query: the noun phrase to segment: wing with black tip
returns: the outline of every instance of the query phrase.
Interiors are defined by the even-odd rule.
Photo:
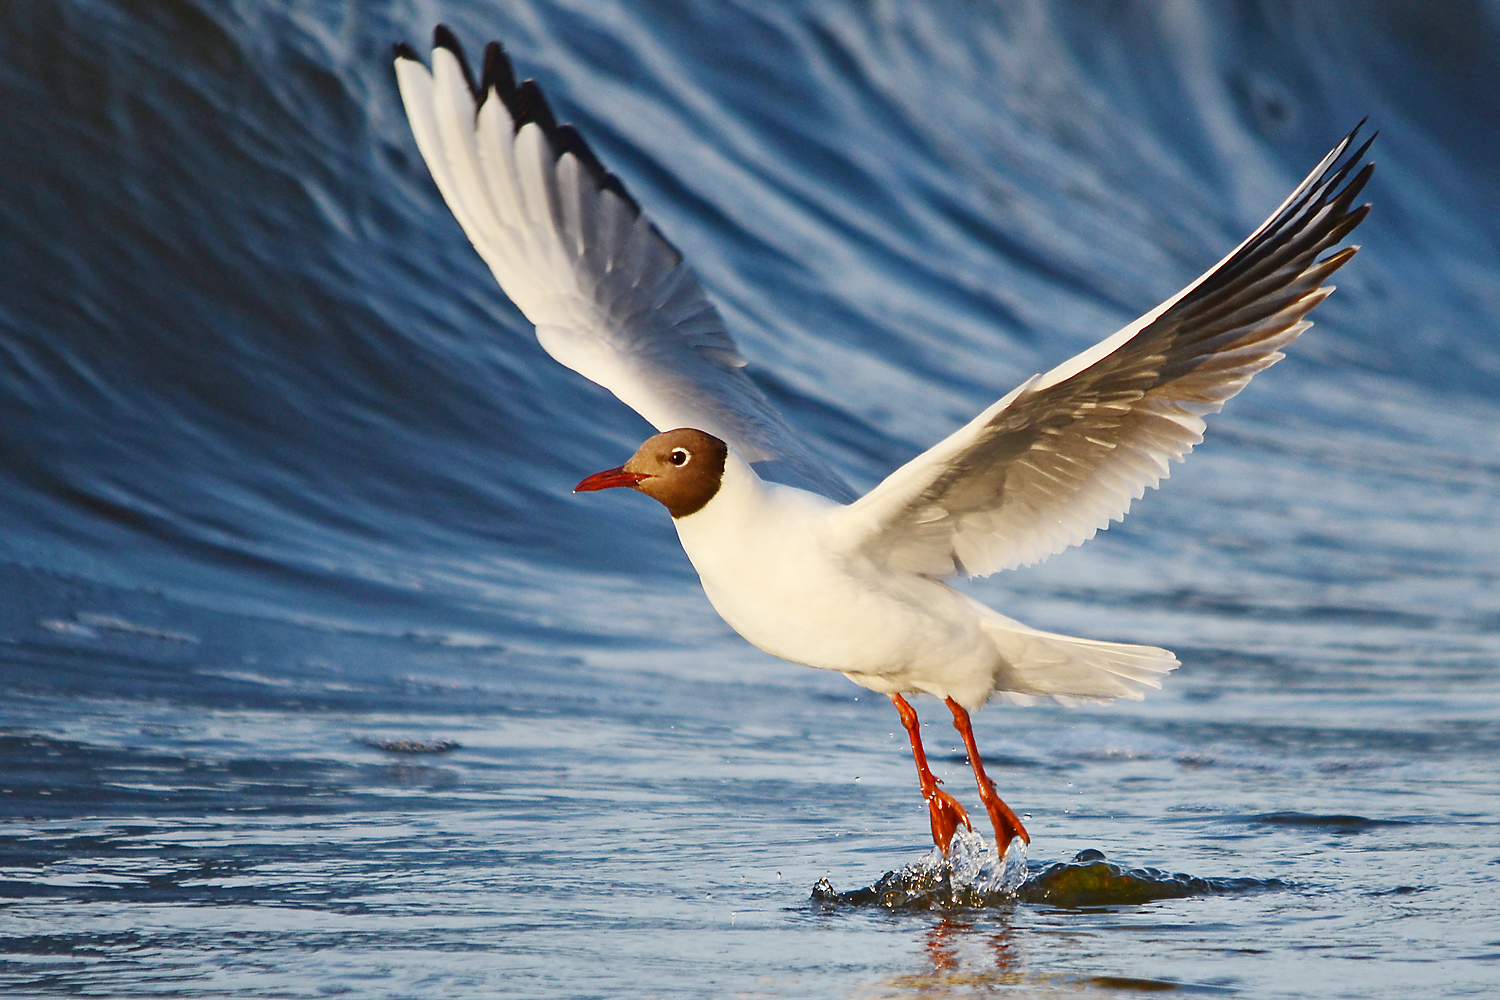
[[[1323,283],[1356,253],[1355,245],[1334,250],[1366,216],[1370,206],[1353,206],[1374,167],[1361,165],[1370,142],[1352,149],[1359,126],[1337,145],[1262,226],[1229,255],[1181,292],[1115,334],[1044,375],[1035,376],[936,446],[904,465],[839,517],[849,549],[882,564],[935,577],[964,573],[975,576],[1033,563],[1089,539],[1169,474],[1169,460],[1182,460],[1203,437],[1204,415],[1218,411],[1258,373],[1283,357],[1281,351],[1310,326],[1306,314],[1334,290]]]
[[[616,177],[604,169],[575,128],[557,123],[534,80],[516,85],[508,58],[498,43],[489,43],[477,85],[453,33],[441,25],[435,32],[431,71],[406,44],[396,46],[396,77],[416,142],[445,201],[504,291],[536,328],[540,344],[558,361],[609,390],[660,430],[692,426],[724,439],[765,478],[806,488],[847,503],[854,495],[834,471],[798,440],[749,377],[719,314],[681,254],[657,231]]]

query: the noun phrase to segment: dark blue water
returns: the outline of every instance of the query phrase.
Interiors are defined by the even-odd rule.
[[[24,0],[0,11],[0,752],[0,986],[16,995],[237,997],[1042,996],[1166,990],[1310,997],[1485,996],[1500,982],[1500,669],[1500,3],[890,4],[358,3]],[[1033,834],[1030,879],[1016,896],[956,900],[938,883],[896,899],[881,880],[927,851],[927,824],[903,737],[884,698],[751,650],[713,616],[657,505],[639,496],[571,497],[572,483],[629,455],[649,428],[613,398],[550,361],[457,229],[418,156],[394,88],[389,43],[425,41],[440,18],[473,47],[498,36],[698,268],[765,389],[838,468],[863,489],[1033,373],[1092,343],[1176,290],[1248,233],[1338,137],[1366,114],[1381,131],[1364,247],[1291,355],[1211,421],[1209,440],[1121,525],[1040,567],[972,584],[977,596],[1043,629],[1173,647],[1184,666],[1146,703],[1080,710],[992,708],[975,719],[994,776]],[[921,703],[936,768],[968,800],[967,766],[939,706]]]

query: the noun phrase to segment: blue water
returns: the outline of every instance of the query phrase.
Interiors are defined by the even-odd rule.
[[[1500,238],[1500,3],[1021,4],[300,3],[265,0],[46,0],[0,8],[0,595],[0,988],[17,995],[140,997],[1088,996],[1163,990],[1308,997],[1489,996],[1500,978]],[[975,718],[992,773],[1033,834],[1026,885],[992,900],[879,896],[930,844],[904,735],[884,698],[749,649],[712,614],[660,508],[638,495],[570,496],[572,483],[629,455],[649,429],[630,410],[548,359],[459,232],[421,164],[394,89],[389,43],[425,41],[441,19],[473,48],[499,37],[695,265],[766,391],[852,483],[864,489],[1028,376],[1066,358],[1176,291],[1255,226],[1334,141],[1365,115],[1381,131],[1361,251],[1301,342],[1211,423],[1208,441],[1121,525],[1039,567],[968,585],[1003,612],[1049,630],[1172,647],[1184,666],[1147,702],[1081,710],[992,707]],[[966,762],[940,706],[919,700],[936,771],[973,806]]]

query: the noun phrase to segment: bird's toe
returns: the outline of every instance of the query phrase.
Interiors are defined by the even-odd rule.
[[[933,793],[928,799],[932,831],[934,841],[943,853],[947,853],[953,836],[960,824],[968,829],[972,829],[972,825],[964,808],[955,798],[940,789],[934,789]]]

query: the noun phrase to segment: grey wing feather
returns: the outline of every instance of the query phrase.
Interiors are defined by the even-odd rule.
[[[1303,317],[1334,290],[1323,282],[1356,253],[1354,245],[1321,257],[1364,219],[1370,206],[1351,207],[1374,169],[1371,163],[1356,172],[1370,142],[1349,154],[1358,126],[1319,165],[1265,223],[1220,263],[1160,307],[1046,375],[1035,376],[947,439],[902,467],[846,512],[843,527],[850,547],[886,565],[932,576],[981,575],[1038,561],[1090,538],[1168,474],[1170,460],[1182,460],[1202,438],[1205,414],[1216,412],[1258,372],[1283,358],[1281,351],[1312,324]]]

